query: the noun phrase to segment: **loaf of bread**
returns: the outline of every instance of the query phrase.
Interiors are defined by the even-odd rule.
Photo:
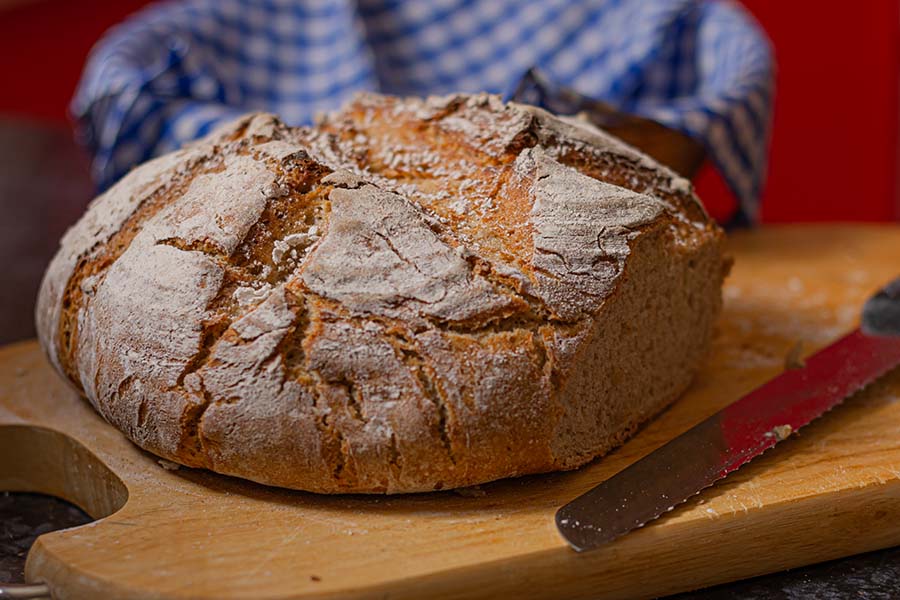
[[[587,124],[485,95],[406,99],[367,94],[310,128],[290,128],[270,114],[253,114],[223,127],[198,143],[140,166],[95,201],[66,236],[43,281],[36,313],[41,342],[51,360],[104,417],[137,445],[170,461],[279,486],[319,492],[399,493],[462,487],[512,476],[578,467],[615,447],[684,391],[708,349],[728,262],[723,256],[723,235],[700,206],[689,183],[630,147]]]

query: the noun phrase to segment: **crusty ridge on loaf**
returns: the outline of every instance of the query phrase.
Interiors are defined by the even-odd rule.
[[[366,93],[311,128],[291,128],[266,113],[243,117],[191,146],[140,166],[98,199],[66,236],[44,279],[36,313],[41,342],[54,364],[104,416],[138,445],[170,460],[275,485],[321,492],[411,492],[471,485],[509,476],[576,467],[611,449],[684,391],[708,347],[727,264],[722,255],[722,234],[699,205],[689,183],[623,143],[584,123],[484,95],[405,100]]]

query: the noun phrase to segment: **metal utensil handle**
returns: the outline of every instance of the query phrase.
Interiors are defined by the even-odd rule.
[[[50,588],[44,584],[6,584],[0,583],[0,599],[33,600],[42,600],[51,598]]]
[[[884,287],[865,303],[862,313],[862,328],[867,334],[876,335],[900,336],[900,276]]]

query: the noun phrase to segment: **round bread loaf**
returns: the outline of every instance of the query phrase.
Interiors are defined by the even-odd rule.
[[[181,151],[145,163],[92,203],[84,217],[66,234],[43,282],[36,313],[40,339],[51,360],[105,418],[139,446],[171,461],[269,484],[319,492],[397,493],[467,486],[505,477],[578,467],[613,448],[682,393],[703,359],[721,303],[721,285],[729,263],[722,255],[723,235],[703,211],[687,181],[593,126],[483,94],[414,100],[364,94],[311,128],[290,128],[270,114],[248,115]]]

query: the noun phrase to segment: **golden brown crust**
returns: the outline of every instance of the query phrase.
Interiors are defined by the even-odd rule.
[[[686,386],[708,346],[725,269],[719,230],[708,220],[686,181],[597,129],[484,95],[416,100],[364,95],[313,128],[288,128],[270,115],[246,116],[187,149],[141,166],[94,203],[82,220],[67,235],[44,280],[36,314],[41,340],[54,363],[108,419],[139,445],[170,460],[272,484],[321,492],[408,492],[473,485],[497,478],[578,466],[617,445],[631,430],[673,400]]]

